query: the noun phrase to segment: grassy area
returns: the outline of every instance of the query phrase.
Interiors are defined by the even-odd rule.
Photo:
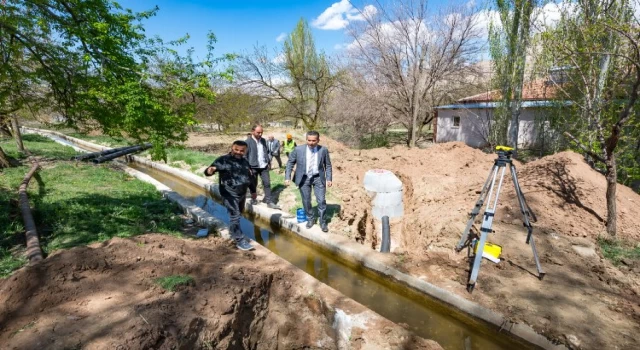
[[[603,238],[599,238],[598,243],[602,251],[604,257],[608,259],[614,263],[614,264],[619,265],[622,259],[640,260],[640,244],[634,246],[634,245],[628,242],[617,240]]]
[[[191,171],[194,172],[203,167],[209,165],[217,158],[208,153],[191,150],[180,147],[170,147],[166,149],[167,155],[167,164],[180,168],[182,162],[189,166]],[[112,137],[103,135],[95,136],[90,136],[85,134],[75,133],[70,133],[67,135],[77,138],[111,147],[117,147],[124,146],[128,144],[127,140],[123,138]],[[145,156],[149,154],[149,150],[139,153],[140,156]]]
[[[127,237],[152,231],[161,233],[178,234],[181,223],[174,204],[163,199],[153,186],[137,180],[106,165],[101,166],[64,161],[76,153],[69,147],[65,147],[38,135],[24,135],[25,146],[33,155],[57,159],[58,161],[46,164],[30,182],[29,195],[44,252],[48,254],[55,250],[102,241],[115,237]],[[31,165],[25,162],[22,166],[2,170],[0,178],[0,277],[4,277],[25,263],[21,248],[24,244],[24,230],[20,214],[16,206],[17,190],[22,179]],[[0,146],[12,157],[25,158],[17,152],[13,140],[0,140]]]
[[[154,282],[166,290],[173,292],[178,286],[191,284],[195,280],[191,276],[185,275],[174,275],[155,279]]]
[[[70,133],[64,133],[67,135],[76,138],[99,144],[104,146],[111,147],[117,147],[126,146],[132,143],[124,138],[120,137],[113,137],[105,135],[92,136],[74,132]]]
[[[213,156],[212,154],[183,148],[167,148],[167,160],[169,165],[176,165],[175,163],[181,161],[185,163],[190,166],[190,170],[194,172],[203,167],[210,165],[214,161],[217,156]]]

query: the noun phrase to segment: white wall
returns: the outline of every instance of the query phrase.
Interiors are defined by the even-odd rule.
[[[488,132],[489,121],[493,116],[493,109],[442,109],[438,111],[436,142],[444,142],[461,141],[472,147],[484,147],[488,145]],[[536,120],[536,116],[544,111],[539,108],[528,108],[522,110],[519,122],[519,128],[518,147],[523,148],[530,148],[534,146],[537,138],[537,131],[535,127]],[[454,127],[453,125],[454,116],[460,116],[460,127]]]

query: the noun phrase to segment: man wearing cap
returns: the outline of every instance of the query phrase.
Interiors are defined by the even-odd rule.
[[[293,151],[297,145],[293,139],[291,134],[287,134],[286,136],[286,140],[282,142],[282,148],[284,152],[287,157],[290,157],[290,155]]]

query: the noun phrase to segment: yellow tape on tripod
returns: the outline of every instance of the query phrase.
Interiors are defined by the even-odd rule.
[[[486,242],[484,246],[483,254],[484,253],[490,255],[496,258],[496,259],[500,258],[501,253],[502,251],[502,247],[498,245],[487,242]],[[474,253],[478,254],[477,253],[478,246],[477,241],[474,248]]]

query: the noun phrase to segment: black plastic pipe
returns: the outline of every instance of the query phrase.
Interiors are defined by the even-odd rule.
[[[117,152],[130,148],[135,146],[126,146],[124,147],[114,148],[112,149],[84,154],[72,157],[72,160],[79,160],[77,161],[87,160],[114,153]]]
[[[107,155],[96,158],[92,160],[96,164],[111,160],[119,157],[122,156],[137,152],[150,148],[151,146],[150,144],[146,144],[144,145],[140,145],[131,147],[127,149]]]
[[[386,253],[390,252],[390,230],[389,217],[387,216],[383,216],[382,219],[382,237],[381,252]]]

